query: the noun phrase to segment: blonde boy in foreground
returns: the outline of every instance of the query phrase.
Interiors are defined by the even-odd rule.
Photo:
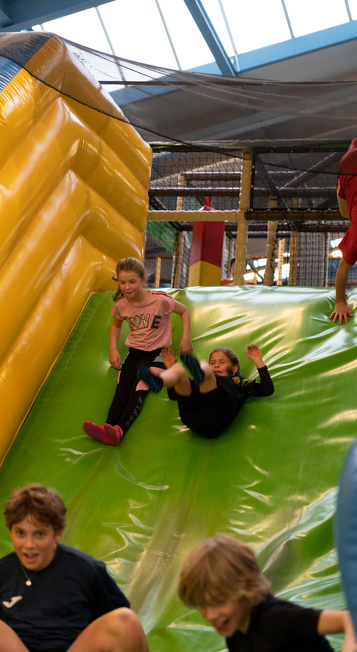
[[[204,618],[209,621],[220,635],[226,638],[227,647],[230,652],[332,652],[332,648],[325,637],[326,634],[345,632],[345,637],[341,652],[353,652],[357,649],[352,622],[348,611],[323,610],[307,609],[275,597],[271,594],[270,583],[261,573],[253,550],[243,543],[229,536],[223,535],[204,540],[195,547],[188,556],[181,571],[178,592],[181,599],[186,605],[198,609]]]

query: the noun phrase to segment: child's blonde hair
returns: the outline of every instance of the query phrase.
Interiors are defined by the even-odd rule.
[[[186,559],[181,571],[178,592],[180,598],[187,606],[198,608],[212,606],[232,600],[243,601],[245,605],[251,608],[261,603],[271,592],[270,582],[263,576],[259,568],[255,554],[250,547],[238,540],[227,535],[219,535],[212,538],[208,538],[199,543],[191,552]]]
[[[224,347],[217,347],[219,348],[214,348],[210,353],[209,358],[209,362],[210,362],[212,354],[218,352],[222,352],[230,361],[232,365],[232,367],[237,366],[238,366],[238,373],[239,371],[239,361],[237,356],[234,351],[228,348]]]
[[[116,266],[116,274],[113,278],[117,283],[119,280],[119,276],[121,271],[128,272],[135,272],[143,281],[145,278],[145,270],[144,265],[137,259],[132,257],[128,257],[123,259],[119,260]],[[119,286],[118,289],[113,296],[113,300],[116,302],[122,295]]]

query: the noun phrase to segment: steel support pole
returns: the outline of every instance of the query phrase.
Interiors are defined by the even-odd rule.
[[[236,246],[236,258],[234,280],[234,285],[244,285],[244,276],[246,269],[247,241],[248,223],[245,217],[245,213],[250,207],[251,180],[252,172],[252,164],[253,154],[252,149],[245,148],[241,150],[243,155],[241,174],[241,182],[239,196],[238,223],[238,228]]]

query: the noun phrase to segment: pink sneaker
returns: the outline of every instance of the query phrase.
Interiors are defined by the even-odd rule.
[[[109,438],[112,445],[115,446],[119,445],[120,441],[123,436],[123,432],[120,426],[116,425],[117,426],[112,426],[111,424],[105,423],[103,427],[105,432]]]
[[[89,421],[85,421],[82,426],[87,435],[88,435],[94,439],[99,441],[104,444],[109,445],[113,444],[103,427],[94,423]]]

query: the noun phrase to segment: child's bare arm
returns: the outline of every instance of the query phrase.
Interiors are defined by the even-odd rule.
[[[192,344],[190,338],[190,334],[191,322],[189,309],[178,301],[175,301],[175,304],[173,312],[180,315],[183,329],[183,335],[182,339],[180,343],[180,354],[192,354],[193,350]]]
[[[248,345],[246,353],[246,356],[251,360],[252,360],[258,369],[264,367],[265,365],[264,360],[263,362],[262,354],[258,346],[253,344],[254,345]]]
[[[110,365],[116,369],[121,369],[121,357],[117,349],[117,345],[120,337],[122,325],[122,321],[114,318],[111,328],[110,335],[109,356]]]
[[[346,199],[345,199],[341,197],[337,194],[337,197],[339,208],[340,213],[344,218],[349,219],[348,207]]]
[[[339,196],[341,195],[337,195],[338,207],[342,217],[344,217],[348,220],[350,216],[349,217],[348,211],[348,207],[346,199],[342,199],[344,198]]]
[[[345,293],[349,269],[353,266],[346,263],[346,261],[342,257],[336,275],[335,288],[336,286],[336,302],[335,307],[329,318],[335,322],[338,320],[339,325],[343,323],[343,319],[347,324],[348,320],[348,316],[353,317],[353,313],[345,298]]]
[[[345,635],[343,644],[340,652],[355,652],[357,646],[354,628],[349,611],[343,610],[344,611],[332,610],[323,610],[319,616],[318,625],[318,634],[323,635],[335,633],[344,633]]]

